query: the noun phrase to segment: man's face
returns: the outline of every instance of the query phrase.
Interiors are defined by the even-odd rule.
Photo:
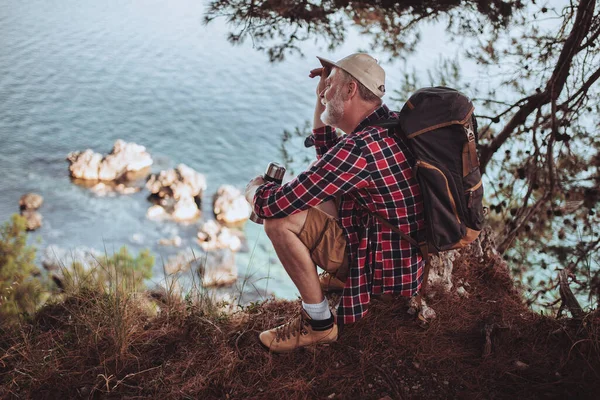
[[[340,81],[341,76],[338,73],[338,69],[334,68],[327,79],[327,85],[321,96],[321,103],[325,106],[325,110],[321,115],[322,122],[331,126],[337,126],[344,117],[344,100],[342,95],[343,91],[343,86]]]

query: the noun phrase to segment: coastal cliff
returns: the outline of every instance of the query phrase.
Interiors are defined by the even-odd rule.
[[[446,291],[442,279],[427,302],[438,316],[423,327],[409,314],[407,300],[399,298],[373,299],[368,316],[357,323],[345,327],[338,341],[326,347],[311,348],[285,355],[274,355],[262,348],[257,338],[259,332],[285,321],[299,310],[298,302],[270,300],[241,307],[214,303],[206,293],[182,298],[168,291],[153,297],[117,291],[104,293],[83,288],[68,295],[61,301],[44,307],[28,320],[16,326],[0,328],[0,398],[230,398],[340,399],[539,398],[593,398],[600,386],[600,314],[595,313],[559,318],[535,313],[525,306],[521,294],[516,291],[506,265],[498,255],[482,246],[482,252],[472,246],[454,256],[452,274],[455,289]]]

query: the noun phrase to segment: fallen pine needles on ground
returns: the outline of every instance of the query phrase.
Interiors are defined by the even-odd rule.
[[[428,301],[438,315],[424,330],[407,313],[406,300],[373,300],[369,316],[354,325],[346,326],[338,342],[326,347],[311,348],[284,355],[271,354],[260,346],[257,336],[263,330],[284,322],[298,312],[299,302],[270,300],[233,313],[222,312],[176,298],[158,300],[138,295],[120,296],[82,289],[61,302],[45,306],[29,322],[0,329],[0,398],[64,399],[69,398],[256,399],[384,399],[438,399],[442,398],[479,399],[593,398],[600,387],[600,316],[597,312],[586,315],[582,320],[552,318],[534,313],[526,307],[514,289],[508,272],[495,262],[473,263],[466,257],[455,263],[455,278],[469,283],[469,298],[450,294],[437,294]]]

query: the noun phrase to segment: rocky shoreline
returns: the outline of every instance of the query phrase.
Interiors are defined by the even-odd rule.
[[[179,274],[191,271],[196,272],[203,287],[221,287],[234,285],[239,277],[234,255],[239,251],[247,248],[245,235],[242,229],[249,217],[251,209],[240,190],[230,185],[223,185],[217,188],[212,198],[212,212],[203,212],[202,198],[208,188],[206,176],[182,163],[175,168],[150,173],[153,159],[144,146],[118,139],[109,154],[104,155],[89,149],[69,153],[66,159],[69,163],[69,170],[73,183],[87,188],[99,196],[115,193],[125,195],[147,191],[148,208],[146,214],[147,219],[159,223],[168,221],[188,225],[198,225],[198,230],[193,238],[172,237],[160,239],[157,244],[161,246],[181,247],[185,239],[195,241],[200,246],[200,255],[191,251],[182,251],[168,259],[164,265],[165,274]],[[43,253],[42,264],[55,282],[60,282],[72,263],[77,262],[86,269],[93,268],[100,252],[93,249],[79,247],[73,250],[66,250],[50,244]],[[32,231],[42,227],[42,215],[37,211],[43,202],[42,195],[29,193],[22,196],[19,203],[21,213],[27,220],[27,229]]]

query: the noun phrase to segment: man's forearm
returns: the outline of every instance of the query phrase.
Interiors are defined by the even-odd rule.
[[[319,97],[317,97],[317,102],[315,106],[314,116],[313,123],[313,130],[316,129],[324,127],[325,125],[321,120],[321,115],[324,111],[325,110],[325,106],[323,106]]]

